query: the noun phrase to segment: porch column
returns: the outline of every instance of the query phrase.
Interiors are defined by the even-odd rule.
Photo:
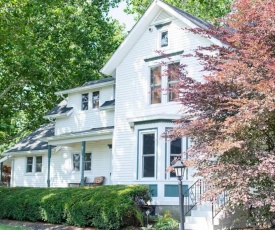
[[[51,145],[48,145],[48,169],[47,182],[47,186],[49,189],[50,185],[50,170],[51,156],[51,148],[52,150]]]
[[[81,161],[81,186],[84,186],[84,176],[85,160],[86,145],[86,141],[82,141],[82,149],[81,156],[82,154]]]
[[[2,174],[3,170],[3,162],[1,162],[0,165],[0,187],[2,184],[2,176],[3,172]]]

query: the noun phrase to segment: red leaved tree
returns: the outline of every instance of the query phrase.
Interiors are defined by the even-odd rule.
[[[199,58],[203,64],[206,73],[202,82],[195,81],[188,73],[183,75],[178,86],[182,95],[179,100],[186,109],[182,117],[178,122],[178,127],[174,130],[173,137],[190,136],[193,141],[193,145],[188,151],[189,157],[186,164],[197,167],[197,175],[203,177],[210,186],[208,197],[214,197],[223,191],[227,191],[230,198],[228,206],[233,207],[240,206],[244,208],[254,207],[261,211],[265,210],[266,217],[275,211],[275,0],[236,0],[233,10],[224,20],[223,27],[214,28],[206,34],[214,36],[223,42],[224,46],[201,47],[195,52],[195,56]],[[193,30],[192,32],[205,34],[205,31]],[[209,56],[209,51],[217,54]]]

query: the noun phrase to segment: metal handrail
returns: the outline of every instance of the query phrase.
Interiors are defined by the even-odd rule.
[[[202,179],[198,179],[195,183],[188,188],[183,194],[184,206],[184,213],[185,215],[189,213],[197,204],[201,202],[202,195],[203,195],[206,189],[206,187],[204,182]]]
[[[214,223],[214,218],[222,211],[224,207],[227,203],[229,200],[228,196],[227,191],[223,191],[222,193],[215,197],[217,198],[213,199],[212,200],[212,223]]]

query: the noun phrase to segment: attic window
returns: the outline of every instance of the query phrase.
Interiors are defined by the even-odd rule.
[[[168,31],[161,31],[161,33],[160,40],[161,38],[160,43],[160,47],[163,48],[168,47]]]

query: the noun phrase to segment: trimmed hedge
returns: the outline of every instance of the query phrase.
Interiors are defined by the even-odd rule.
[[[85,187],[69,188],[27,188],[23,187],[9,188],[0,188],[0,219],[4,218],[28,221],[43,221],[58,224],[62,223],[81,227],[90,226],[101,229],[119,229],[126,226],[142,224],[143,213],[138,205],[151,199],[150,190],[147,186],[139,185],[115,185],[113,186]]]

